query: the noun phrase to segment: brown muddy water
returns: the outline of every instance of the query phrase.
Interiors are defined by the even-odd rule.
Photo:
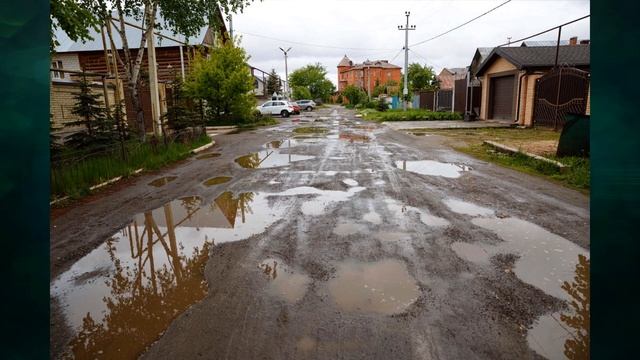
[[[164,186],[169,183],[177,179],[177,176],[165,176],[167,177],[162,177],[154,180],[148,183],[148,185],[156,187],[160,187]]]
[[[231,180],[232,178],[233,177],[224,176],[220,176],[218,177],[214,177],[207,180],[203,182],[203,186],[204,185],[208,187],[220,184],[225,183]]]
[[[458,178],[465,172],[472,170],[468,165],[446,163],[430,160],[424,160],[414,161],[400,160],[395,162],[395,166],[400,169],[418,174],[432,176],[439,176],[449,178]]]
[[[268,194],[224,192],[208,205],[196,196],[179,198],[159,208],[136,215],[132,221],[54,280],[51,286],[51,295],[59,301],[68,324],[75,334],[70,346],[76,359],[101,359],[136,358],[147,346],[158,338],[174,318],[206,295],[207,287],[203,274],[203,269],[212,246],[224,242],[241,240],[263,231],[283,215],[276,209],[272,210],[267,199]],[[298,294],[288,290],[283,292],[285,299],[296,298]]]
[[[337,264],[335,277],[329,280],[327,284],[330,296],[338,308],[344,311],[371,312],[389,315],[404,312],[420,295],[420,290],[414,278],[408,273],[405,263],[394,259],[387,259],[375,262],[362,262],[354,260],[348,260]]]
[[[273,294],[291,303],[295,303],[303,298],[311,281],[310,277],[302,273],[298,273],[285,264],[282,260],[274,258],[268,258],[261,262],[259,267],[262,271],[264,278],[268,280],[268,291]]]

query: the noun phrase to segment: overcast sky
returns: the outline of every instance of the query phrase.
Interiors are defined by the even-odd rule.
[[[444,32],[473,18],[504,2],[505,0],[438,0],[392,1],[370,0],[265,0],[252,3],[244,12],[233,17],[234,36],[242,36],[241,45],[251,57],[250,64],[267,72],[274,68],[284,78],[285,72],[284,55],[277,47],[291,48],[288,59],[289,72],[311,63],[320,62],[327,69],[329,79],[337,85],[337,64],[345,54],[356,63],[366,60],[386,59],[399,66],[404,65],[404,32],[396,28],[406,22],[405,11],[410,11],[409,25],[416,25],[416,30],[409,31],[409,63],[416,62],[433,66],[437,73],[444,67],[465,67],[469,64],[477,47],[491,47],[507,42],[507,36],[514,40],[525,37],[583,16],[590,14],[590,2],[581,0],[514,0],[492,12],[440,38],[415,46],[411,45]],[[573,36],[584,39],[590,37],[589,18],[562,28],[562,40]],[[557,40],[557,30],[539,36],[530,40]]]

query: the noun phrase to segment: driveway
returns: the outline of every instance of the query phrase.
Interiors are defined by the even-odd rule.
[[[572,280],[579,255],[589,256],[589,204],[587,196],[541,179],[486,163],[451,150],[439,136],[417,137],[356,118],[353,112],[340,107],[330,107],[282,120],[279,126],[236,134],[218,135],[216,147],[162,172],[140,176],[66,210],[54,212],[51,231],[52,285],[52,345],[58,357],[67,350],[80,358],[135,358],[141,354],[144,359],[512,359],[561,358],[567,331],[558,320],[560,312],[568,312],[569,295],[561,288],[562,282]],[[309,126],[308,119],[322,132],[293,133],[294,129]]]

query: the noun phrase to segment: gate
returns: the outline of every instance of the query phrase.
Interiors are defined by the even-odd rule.
[[[568,113],[585,114],[587,105],[590,77],[590,73],[576,68],[564,67],[558,67],[536,80],[536,84],[533,121],[535,126],[548,126],[552,127],[556,130],[564,126],[565,120],[565,115]]]

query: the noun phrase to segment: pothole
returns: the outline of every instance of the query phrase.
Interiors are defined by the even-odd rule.
[[[173,180],[177,179],[177,176],[165,176],[167,177],[162,177],[154,180],[148,183],[149,186],[160,187],[164,186],[170,182],[175,181]]]
[[[458,178],[465,172],[472,170],[470,166],[446,163],[430,160],[424,160],[414,161],[400,160],[395,162],[395,166],[400,169],[411,172],[423,175],[438,176],[449,178]]]
[[[225,183],[231,180],[233,178],[231,177],[224,176],[220,176],[218,177],[214,177],[207,180],[203,182],[203,186],[204,185],[208,187],[220,184]]]
[[[362,262],[354,260],[349,260],[337,264],[335,277],[329,280],[327,284],[330,296],[337,307],[345,311],[370,312],[388,315],[400,313],[406,310],[420,295],[420,290],[415,280],[408,272],[406,266],[403,262],[392,259],[386,259],[381,261],[371,262]]]
[[[273,258],[269,258],[261,262],[258,266],[269,281],[269,291],[275,295],[281,297],[289,302],[294,303],[302,299],[306,292],[311,279],[306,275],[296,272],[290,268],[281,260]]]

